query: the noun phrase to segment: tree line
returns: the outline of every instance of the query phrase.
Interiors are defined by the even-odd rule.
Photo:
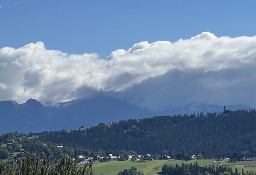
[[[186,164],[182,163],[182,165],[180,165],[176,164],[175,166],[169,165],[164,165],[162,168],[162,172],[159,174],[162,175],[207,175],[205,174],[210,175],[255,175],[255,173],[251,172],[245,172],[242,168],[242,172],[239,172],[237,168],[236,167],[234,171],[231,167],[223,166],[216,166],[212,165],[206,166],[199,166],[197,163],[193,164]]]

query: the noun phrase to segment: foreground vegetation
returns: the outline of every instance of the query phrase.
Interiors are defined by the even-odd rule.
[[[0,175],[91,175],[92,173],[92,165],[90,164],[84,164],[84,166],[79,165],[75,163],[70,159],[68,157],[64,157],[58,161],[56,162],[49,162],[46,160],[41,160],[36,157],[36,156],[32,155],[24,158],[19,162],[6,163],[0,162]]]

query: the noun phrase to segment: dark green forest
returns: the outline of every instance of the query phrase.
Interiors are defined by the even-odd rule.
[[[98,151],[103,152],[119,153],[121,151],[132,151],[142,155],[147,153],[163,155],[162,154],[176,155],[176,157],[187,155],[201,155],[205,158],[214,158],[222,156],[231,156],[235,154],[247,155],[256,153],[256,112],[253,108],[252,110],[235,111],[231,111],[228,113],[215,113],[183,115],[165,116],[158,116],[150,118],[140,119],[133,119],[105,124],[102,123],[98,125],[87,128],[82,127],[77,130],[67,131],[65,130],[53,132],[45,132],[37,134],[38,140],[45,143],[51,143],[63,145],[67,147],[77,147],[94,152]]]
[[[208,174],[215,175],[254,175],[254,173],[252,172],[245,172],[243,169],[241,173],[237,170],[239,169],[232,170],[232,168],[224,166],[213,166],[215,165],[207,166],[200,166],[196,163],[194,164],[184,164],[180,165],[176,164],[176,166],[168,165],[164,165],[162,168],[162,172],[159,174],[164,175],[204,175]]]

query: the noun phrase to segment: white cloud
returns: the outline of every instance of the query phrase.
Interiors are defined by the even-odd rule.
[[[143,106],[158,109],[174,105],[184,104],[196,102],[203,103],[243,103],[251,105],[256,105],[256,96],[254,96],[256,68],[256,37],[239,37],[235,38],[225,37],[217,37],[209,32],[205,32],[201,34],[186,40],[179,40],[172,43],[168,41],[159,41],[152,43],[146,41],[135,44],[128,50],[119,49],[115,51],[106,59],[99,58],[96,53],[79,55],[73,54],[69,54],[59,51],[46,49],[43,42],[31,43],[18,49],[6,47],[0,49],[0,95],[0,99],[10,99],[22,102],[29,98],[35,98],[45,103],[48,102],[54,103],[67,100],[86,97],[99,92],[118,92],[121,97]]]

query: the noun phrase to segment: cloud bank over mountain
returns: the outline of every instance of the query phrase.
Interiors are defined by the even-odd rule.
[[[255,93],[256,85],[256,36],[251,37],[243,36],[234,38],[226,37],[217,37],[213,34],[208,32],[204,32],[189,39],[181,39],[175,42],[163,41],[159,41],[151,43],[145,41],[135,44],[127,50],[121,49],[115,50],[106,58],[101,58],[97,53],[73,54],[69,54],[56,50],[50,50],[46,48],[43,42],[31,43],[20,48],[5,47],[0,49],[0,100],[14,100],[21,103],[30,98],[35,98],[43,103],[54,104],[61,101],[66,101],[79,98],[84,98],[101,93],[105,93],[122,98],[138,105],[155,110],[192,103],[223,104],[232,104],[241,103],[256,106],[256,97]]]

